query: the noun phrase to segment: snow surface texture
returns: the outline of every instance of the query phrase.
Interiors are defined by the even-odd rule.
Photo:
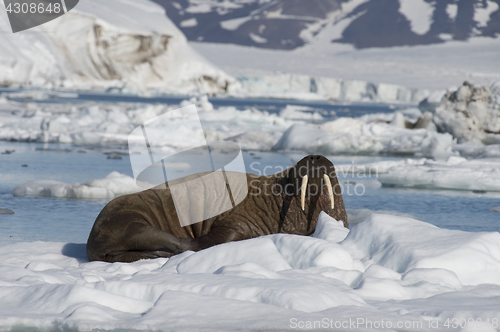
[[[489,158],[483,159],[468,160],[462,157],[456,157],[452,156],[445,161],[438,161],[427,159],[412,159],[393,161],[386,161],[364,164],[340,164],[335,166],[338,174],[362,173],[374,176],[385,186],[409,187],[436,189],[470,190],[485,191],[500,191],[500,159]]]
[[[0,83],[7,85],[16,84],[77,89],[114,87],[126,91],[140,91],[158,89],[164,92],[185,93],[201,90],[210,93],[226,92],[238,83],[232,78],[209,63],[191,48],[183,34],[166,16],[163,8],[148,0],[110,0],[104,1],[91,0],[80,2],[72,11],[57,19],[27,31],[12,35],[5,10],[0,12],[0,30],[6,33],[0,33]]]
[[[449,132],[460,142],[468,142],[490,144],[500,142],[500,81],[492,85],[491,89],[481,86],[472,85],[466,82],[459,88],[455,91],[449,91],[435,109],[434,114],[433,121],[441,131]]]
[[[500,233],[473,233],[442,229],[414,219],[385,215],[372,215],[348,231],[338,222],[322,213],[314,234],[310,237],[284,234],[278,234],[216,246],[199,252],[187,252],[169,259],[144,260],[132,263],[87,262],[84,244],[38,242],[17,244],[0,247],[2,273],[0,277],[0,325],[2,329],[29,327],[47,328],[64,326],[81,330],[126,328],[133,329],[162,330],[167,326],[169,330],[213,331],[230,330],[297,330],[297,325],[315,321],[359,321],[361,330],[370,330],[367,321],[378,324],[391,322],[391,328],[385,330],[402,330],[395,324],[411,324],[407,331],[433,331],[429,324],[438,324],[442,331],[447,319],[462,319],[472,327],[482,321],[481,331],[495,331],[500,317]]]

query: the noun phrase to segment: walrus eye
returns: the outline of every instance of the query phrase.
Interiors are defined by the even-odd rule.
[[[325,183],[327,187],[331,203],[331,208],[334,209],[334,199],[332,186],[329,178],[328,175],[324,174],[324,177]]]
[[[301,206],[303,211],[305,208],[305,196],[307,188],[308,180],[308,176],[306,175],[304,175],[302,179],[301,194]]]

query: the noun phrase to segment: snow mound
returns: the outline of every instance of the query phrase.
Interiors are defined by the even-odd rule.
[[[466,142],[471,142],[489,144],[495,143],[500,141],[500,95],[496,84],[492,86],[493,91],[486,87],[473,85],[465,81],[464,84],[454,92],[448,92],[434,112],[433,120],[439,130],[450,133],[457,139],[459,143]]]
[[[378,179],[382,184],[387,186],[410,187],[437,189],[500,191],[500,159],[482,159],[470,160],[460,157],[451,157],[446,161],[437,161],[425,159],[415,160],[409,159],[405,161],[393,162],[383,162],[365,166],[373,173],[379,173]]]
[[[186,252],[168,259],[144,260],[132,263],[87,262],[84,244],[39,242],[14,244],[0,247],[0,297],[0,328],[8,330],[21,324],[27,327],[50,328],[57,324],[81,330],[104,329],[139,329],[158,330],[168,326],[172,330],[215,331],[240,329],[242,325],[252,330],[296,330],[292,322],[318,321],[333,315],[338,322],[361,318],[385,322],[412,321],[427,324],[432,321],[442,327],[447,319],[465,317],[498,322],[500,291],[500,233],[474,233],[442,229],[414,219],[388,215],[374,214],[348,231],[342,224],[322,213],[314,234],[310,237],[284,234],[278,234],[242,241],[228,243],[198,252]]]
[[[77,183],[72,185],[63,183],[58,181],[46,180],[41,180],[31,181],[16,187],[13,191],[13,196],[40,196],[66,198],[89,199],[111,199],[121,195],[137,192],[143,189],[136,185],[136,181],[131,177],[117,172],[113,172],[104,178],[94,180],[81,184]]]
[[[164,9],[151,1],[145,0],[132,1],[122,0],[110,0],[105,2],[94,0],[80,2],[72,11],[59,18],[25,32],[0,34],[0,43],[4,46],[0,52],[0,83],[10,85],[14,84],[79,89],[112,87],[128,91],[160,90],[164,92],[185,93],[201,90],[210,93],[228,92],[232,87],[238,86],[237,81],[209,63],[189,46],[185,37],[165,14]],[[0,31],[10,31],[6,15],[0,15]]]
[[[412,274],[418,274],[422,277],[427,274],[439,278],[448,287],[453,288],[461,285],[477,285],[484,283],[500,284],[500,234],[496,232],[488,233],[484,232],[476,233],[441,229],[433,225],[411,219],[385,215],[372,215],[363,222],[353,227],[346,239],[342,244],[344,248],[349,248],[354,257],[359,259],[369,268],[375,264],[384,267],[401,274],[403,282],[411,274],[412,279],[416,278]]]

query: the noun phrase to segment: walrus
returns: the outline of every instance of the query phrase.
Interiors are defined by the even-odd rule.
[[[348,228],[347,216],[334,166],[327,158],[319,155],[310,155],[299,161],[296,165],[270,176],[259,176],[247,173],[248,194],[241,202],[233,208],[216,216],[191,225],[181,227],[172,196],[167,184],[160,189],[154,188],[137,193],[121,196],[114,199],[105,206],[96,219],[87,242],[87,256],[90,261],[121,262],[131,262],[139,260],[173,256],[189,250],[198,251],[223,243],[253,238],[260,236],[278,233],[309,235],[315,230],[320,212],[324,211],[330,216],[343,222],[344,227]]]

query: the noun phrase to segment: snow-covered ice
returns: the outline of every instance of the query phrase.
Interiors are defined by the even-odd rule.
[[[429,96],[433,92],[428,89],[419,89],[399,85],[382,83],[374,83],[361,80],[349,80],[329,77],[306,75],[302,75],[294,73],[273,73],[257,76],[243,76],[238,78],[241,84],[241,89],[235,89],[229,94],[238,97],[257,97],[299,99],[306,100],[319,100],[377,102],[393,103],[414,104]]]
[[[204,97],[189,100],[176,105],[120,104],[121,103],[107,104],[90,103],[84,104],[29,104],[7,103],[0,106],[0,140],[32,141],[92,146],[126,146],[130,132],[144,122],[167,112],[192,103],[196,104],[208,140],[235,140],[244,148],[269,150],[277,141],[281,133],[295,122],[279,115],[253,109],[241,111],[233,107],[221,107],[215,112],[209,112],[214,108]],[[186,116],[184,117],[172,117],[168,127],[164,127],[152,132],[149,141],[151,146],[169,149],[181,148],[193,137],[203,135],[195,126],[197,118]],[[258,132],[253,136],[252,131]],[[167,137],[165,131],[170,132]]]
[[[209,93],[227,92],[234,87],[240,86],[236,80],[211,64],[190,47],[184,35],[166,16],[163,8],[151,1],[145,0],[128,1],[124,0],[111,0],[104,2],[93,0],[81,2],[71,11],[55,20],[29,30],[12,34],[5,11],[0,11],[0,41],[0,82],[5,85],[29,85],[49,87],[63,87],[71,89],[107,88],[114,87],[124,91],[143,91],[155,89],[173,93],[189,93],[200,90]]]
[[[25,183],[16,187],[13,191],[13,196],[40,196],[64,198],[95,199],[111,199],[121,195],[137,192],[143,189],[137,185],[135,180],[131,177],[117,172],[113,172],[104,178],[92,180],[85,183],[68,184],[57,181],[49,180],[36,180]]]
[[[132,103],[106,103],[86,102],[77,104],[32,102],[22,103],[11,101],[0,95],[0,140],[72,144],[83,146],[126,146],[130,132],[144,122],[172,110],[192,104],[197,106],[207,141],[230,141],[238,143],[243,150],[277,151],[303,151],[308,153],[337,154],[384,154],[417,156],[444,160],[451,156],[460,155],[469,158],[488,158],[500,156],[500,145],[494,138],[500,134],[492,134],[499,103],[479,104],[486,111],[479,114],[489,129],[475,126],[473,131],[461,131],[470,121],[454,109],[446,108],[451,102],[446,98],[438,104],[440,92],[421,109],[410,108],[392,113],[371,113],[358,118],[340,117],[330,121],[323,113],[310,107],[289,105],[273,113],[249,107],[243,110],[230,106],[214,107],[205,95],[182,101],[179,105],[172,105]],[[172,117],[168,127],[159,128],[150,138],[151,146],[172,151],[182,148],[194,137],[201,137],[203,133],[197,131],[194,118],[184,117]],[[467,141],[459,143],[452,135],[458,133],[481,136],[488,145],[481,142]],[[443,129],[452,133],[438,132],[432,119]],[[489,100],[495,100],[496,94],[491,94]],[[434,111],[438,105],[434,115],[426,110]],[[171,135],[164,135],[166,129]]]
[[[323,154],[355,153],[368,154],[378,153],[401,154],[414,154],[437,158],[444,158],[456,154],[452,150],[453,139],[449,133],[439,133],[424,128],[418,129],[405,129],[405,119],[400,113],[383,115],[378,114],[363,117],[358,119],[354,118],[340,118],[320,125],[304,124],[295,124],[286,131],[273,149],[278,150],[299,150]],[[385,122],[390,119],[390,123]]]
[[[435,189],[448,189],[467,190],[490,191],[500,191],[500,159],[468,160],[461,157],[450,157],[446,162],[427,160],[422,160],[418,161],[409,160],[403,165],[394,167],[389,169],[386,174],[381,174],[378,179],[383,185],[392,185],[406,187],[415,187]]]
[[[417,159],[412,159],[388,161],[382,161],[373,163],[361,164],[340,164],[335,166],[338,174],[362,173],[374,176],[385,186],[409,187],[435,189],[469,190],[482,191],[500,191],[500,159],[490,158],[468,160],[462,157],[451,156],[447,160]]]
[[[460,154],[465,157],[500,157],[500,144],[489,144],[466,142],[458,145],[451,134],[437,132],[430,112],[423,112],[415,107],[392,113],[375,113],[356,118],[341,117],[329,121],[319,112],[309,107],[288,105],[278,112],[271,113],[250,107],[243,110],[230,106],[214,107],[205,96],[182,101],[179,105],[156,105],[136,103],[102,103],[88,102],[77,104],[55,103],[19,103],[4,99],[0,103],[0,139],[4,140],[71,144],[83,146],[126,146],[130,132],[135,128],[146,121],[175,109],[192,104],[197,106],[207,141],[230,141],[238,143],[242,149],[266,151],[274,150],[303,151],[310,153],[337,154],[376,154],[411,155],[439,159],[443,159]],[[204,133],[196,131],[195,118],[185,117],[171,117],[168,128],[163,127],[151,133],[150,142],[151,146],[174,151],[183,147],[194,137],[200,137]],[[485,134],[491,138],[496,134]],[[172,133],[166,137],[165,131]]]
[[[489,144],[500,142],[500,91],[496,91],[498,83],[493,84],[490,90],[488,87],[473,85],[465,81],[462,86],[455,91],[449,91],[436,108],[434,114],[433,121],[441,131],[449,132],[457,139],[459,143],[466,142],[471,142]]]
[[[169,259],[144,260],[132,263],[87,262],[84,244],[40,242],[15,244],[0,247],[0,297],[0,327],[7,330],[16,327],[52,328],[64,326],[80,330],[103,329],[126,329],[211,331],[232,330],[296,330],[309,324],[321,324],[332,329],[354,320],[360,330],[370,330],[384,321],[386,331],[401,330],[418,331],[444,330],[446,322],[478,327],[479,331],[496,331],[500,317],[500,234],[496,232],[472,233],[442,229],[414,219],[387,215],[375,214],[348,230],[323,213],[313,236],[277,234],[244,241],[228,243],[198,252],[187,252]]]

